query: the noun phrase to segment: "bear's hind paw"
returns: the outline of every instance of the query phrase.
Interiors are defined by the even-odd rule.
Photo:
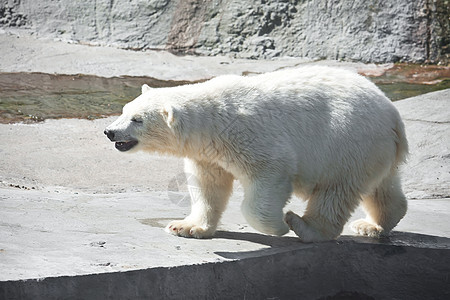
[[[206,228],[194,224],[188,221],[184,220],[178,221],[173,221],[168,224],[165,230],[169,233],[178,236],[192,238],[209,238],[213,236],[214,230]]]
[[[374,238],[378,238],[383,235],[384,235],[384,231],[382,227],[378,225],[369,222],[363,219],[358,220],[351,223],[350,228],[356,233],[360,235],[362,235]]]

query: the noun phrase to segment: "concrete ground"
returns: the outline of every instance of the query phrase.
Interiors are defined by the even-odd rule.
[[[404,189],[409,201],[409,211],[389,239],[377,240],[355,236],[346,228],[341,238],[333,242],[310,244],[301,243],[292,233],[284,237],[265,236],[249,227],[239,211],[242,192],[238,182],[218,232],[213,239],[201,240],[174,237],[164,232],[163,228],[170,220],[184,218],[189,212],[187,192],[182,175],[182,160],[143,153],[133,154],[119,153],[103,135],[103,130],[115,117],[91,121],[70,119],[50,120],[37,124],[0,124],[0,278],[0,299],[100,298],[249,298],[358,299],[382,299],[395,298],[404,299],[445,298],[450,295],[449,283],[450,265],[450,151],[450,89],[396,102],[405,122],[411,149],[409,161],[402,169]],[[25,65],[31,66],[29,70],[51,72],[28,52],[36,47],[40,56],[45,46],[38,41],[18,39],[20,47],[8,36],[0,36],[0,48],[17,49],[13,56],[24,62],[0,60],[0,71],[25,71]],[[124,51],[110,48],[97,48],[49,42],[49,48],[65,49],[64,61],[80,63],[78,74],[88,71],[91,55],[83,62],[69,50],[81,47],[81,51]],[[186,65],[176,63],[176,59],[182,59],[193,70],[203,58],[175,58],[170,72],[182,70]],[[130,63],[145,53],[127,53],[123,57],[116,53],[114,59],[125,65],[130,54]],[[288,208],[300,213],[304,208],[304,202],[294,198]],[[235,72],[249,71],[248,66],[237,61],[230,63]],[[275,68],[273,62],[268,62],[261,70]],[[351,219],[360,218],[364,214],[358,209]],[[151,73],[146,75],[167,79],[162,75]],[[197,76],[211,76],[217,73],[202,73]],[[108,75],[115,76],[121,73],[120,69]]]

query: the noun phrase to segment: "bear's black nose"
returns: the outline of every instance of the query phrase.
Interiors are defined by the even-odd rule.
[[[106,129],[105,129],[104,133],[112,142],[114,138],[114,132],[110,131]]]

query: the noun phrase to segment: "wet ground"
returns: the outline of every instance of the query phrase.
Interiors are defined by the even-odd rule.
[[[153,87],[169,87],[189,83],[185,81],[160,80],[149,77],[119,77],[107,78],[89,75],[57,75],[41,73],[0,73],[0,123],[23,122],[27,123],[41,121],[45,119],[72,118],[94,119],[120,113],[123,105],[139,95],[141,85],[145,83]]]
[[[360,72],[364,75],[370,78],[390,99],[394,101],[416,96],[431,92],[450,88],[450,67],[431,65],[394,64],[392,68],[387,69],[383,74],[372,74],[369,72]]]
[[[42,121],[46,119],[71,118],[95,119],[111,115],[119,114],[123,105],[138,96],[141,85],[145,83],[153,87],[167,87],[190,83],[185,81],[160,80],[150,77],[135,77],[129,76],[108,78],[89,75],[58,75],[42,73],[0,73],[0,123],[26,122],[25,123]],[[438,90],[450,88],[450,67],[397,64],[381,73],[360,72],[368,77],[384,91],[388,97],[394,101]]]

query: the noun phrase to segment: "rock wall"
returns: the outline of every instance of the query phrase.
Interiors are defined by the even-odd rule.
[[[139,49],[159,49],[208,55],[224,54],[247,58],[269,58],[279,56],[291,56],[324,59],[353,60],[367,62],[413,62],[448,63],[450,55],[449,0],[357,0],[353,1],[333,0],[179,0],[100,0],[92,1],[70,0],[3,0],[0,4],[0,27],[7,31],[22,29],[33,32],[37,37],[55,38],[96,45],[110,45],[122,48]]]

